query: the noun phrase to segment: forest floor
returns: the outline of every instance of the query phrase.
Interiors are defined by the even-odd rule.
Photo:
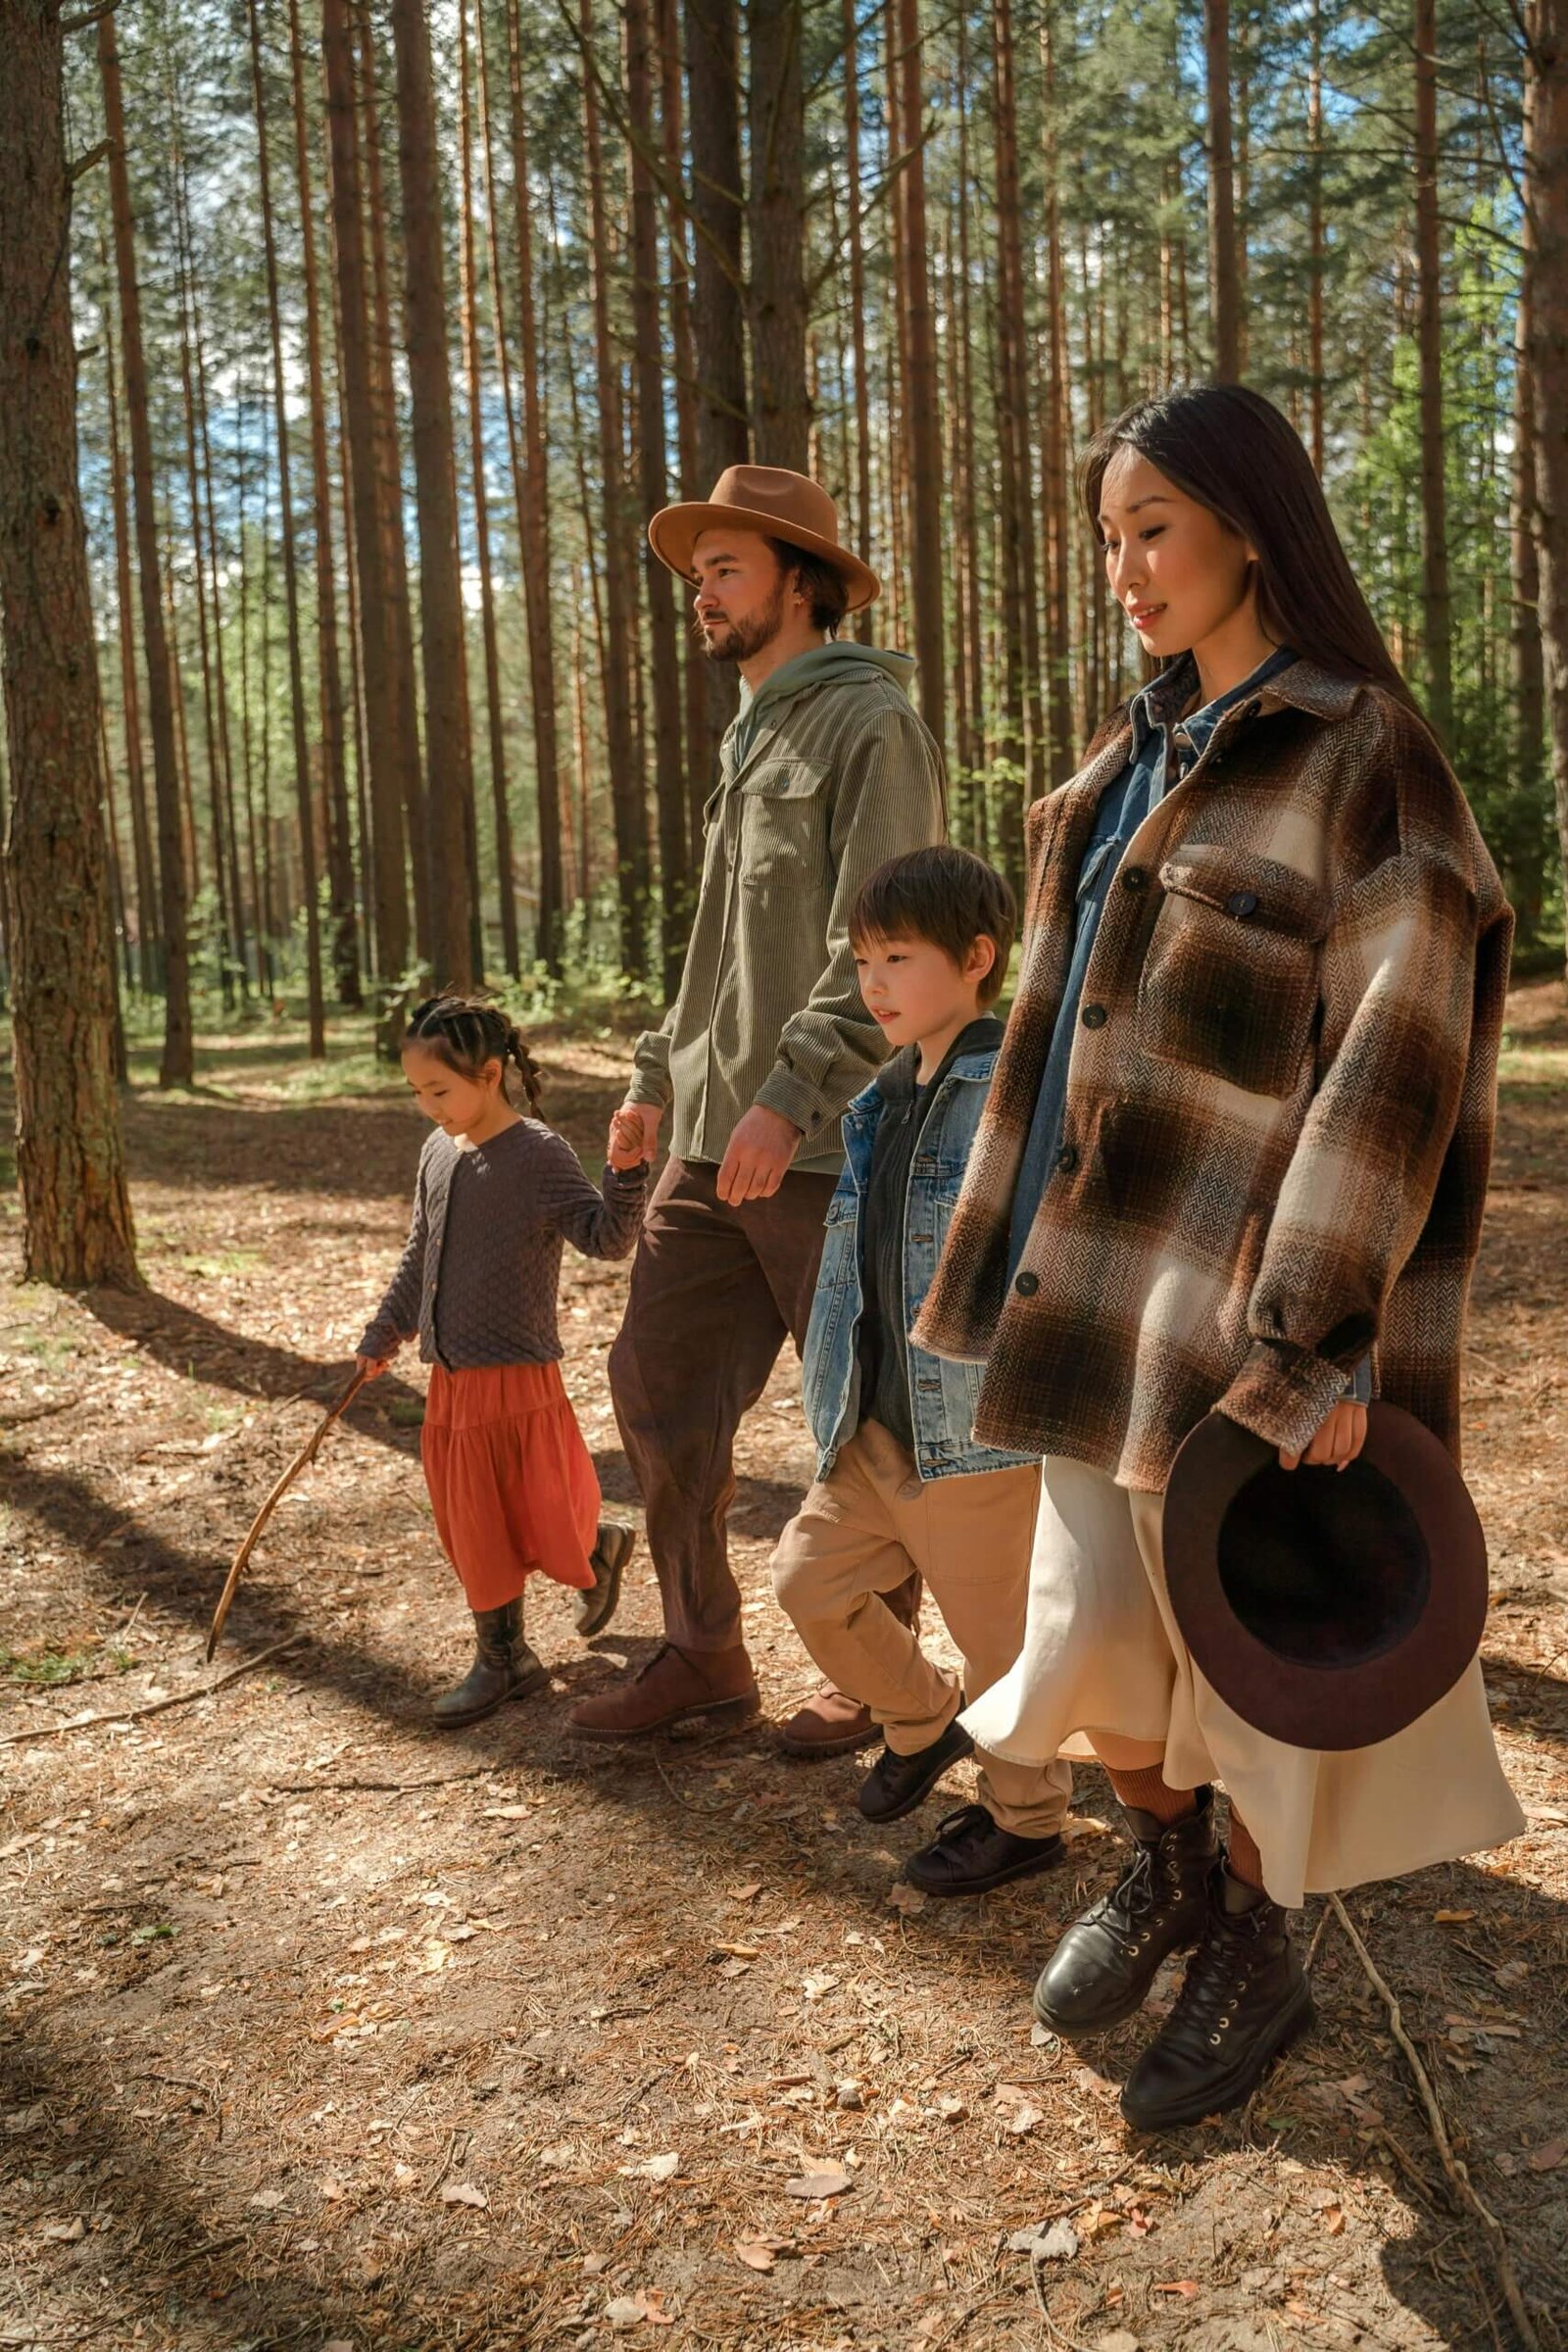
[[[1061,1926],[1118,1868],[1102,1781],[1081,1776],[1067,1867],[982,1902],[924,1902],[898,1875],[936,1815],[878,1833],[856,1813],[857,1762],[790,1765],[769,1731],[814,1679],[768,1591],[768,1550],[811,1469],[791,1357],[744,1431],[732,1537],[766,1713],[739,1735],[608,1750],[572,1742],[566,1702],[651,1652],[660,1617],[645,1551],[609,1633],[585,1647],[554,1591],[529,1619],[553,1690],[462,1736],[429,1733],[426,1699],[466,1663],[464,1615],[436,1545],[416,1462],[422,1373],[408,1359],[358,1402],[264,1537],[212,1668],[202,1642],[229,1554],[269,1486],[331,1395],[401,1245],[421,1124],[346,1027],[314,1070],[292,1031],[204,1036],[195,1089],[160,1096],[143,1057],[126,1116],[146,1293],[68,1298],[20,1284],[16,1197],[0,1194],[0,2345],[335,2351],[610,2344],[886,2352],[1516,2344],[1491,2240],[1457,2201],[1385,2008],[1334,1917],[1307,1905],[1320,2025],[1243,2114],[1152,2143],[1128,2134],[1115,2095],[1144,2027],[1076,2051],[1030,2028],[1029,1985]],[[1503,1851],[1353,1893],[1348,1906],[1400,2004],[1477,2192],[1501,2223],[1541,2344],[1568,2347],[1568,1003],[1545,982],[1514,996],[1499,1150],[1469,1358],[1468,1465],[1494,1546],[1486,1675],[1529,1832]],[[633,1509],[604,1377],[626,1272],[568,1256],[563,1301],[567,1382],[611,1498]],[[623,1037],[545,1034],[550,1111],[593,1166],[629,1058]],[[1055,2221],[1048,2252],[1012,2240]]]

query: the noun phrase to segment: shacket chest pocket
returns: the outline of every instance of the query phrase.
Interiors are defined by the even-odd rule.
[[[826,821],[826,768],[806,759],[764,759],[742,781],[736,797],[739,815],[738,868],[743,887],[771,889],[820,886],[830,880]]]
[[[1277,861],[1218,844],[1186,844],[1158,872],[1164,894],[1138,983],[1138,1042],[1152,1054],[1214,1075],[1246,1091],[1278,1098],[1290,1096],[1301,1081],[1315,1028],[1320,983],[1320,947],[1331,920],[1328,894],[1311,878]]]

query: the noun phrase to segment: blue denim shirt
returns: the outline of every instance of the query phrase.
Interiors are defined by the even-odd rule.
[[[839,1448],[856,1433],[860,1412],[858,1332],[862,1307],[860,1223],[876,1133],[886,1099],[874,1083],[855,1099],[844,1115],[845,1168],[828,1209],[824,1248],[804,1355],[804,1400],[807,1419],[818,1449],[817,1480],[828,1478]],[[995,1049],[956,1055],[927,1108],[909,1176],[904,1215],[904,1301],[906,1327],[911,1327],[930,1289],[995,1068]],[[984,1367],[942,1359],[909,1346],[910,1409],[918,1475],[926,1480],[1004,1469],[1034,1458],[976,1446],[971,1435]]]
[[[1127,763],[1102,796],[1078,875],[1076,936],[1064,991],[1051,1043],[1014,1195],[1009,1243],[1008,1283],[1017,1271],[1045,1188],[1060,1150],[1070,1060],[1085,980],[1102,914],[1125,849],[1151,811],[1201,755],[1224,712],[1297,659],[1289,649],[1279,649],[1244,681],[1183,719],[1168,708],[1157,677],[1134,699],[1129,710],[1134,737]]]

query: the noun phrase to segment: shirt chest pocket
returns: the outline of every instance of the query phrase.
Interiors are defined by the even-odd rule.
[[[1139,983],[1138,1033],[1141,1046],[1157,1056],[1209,1073],[1249,1092],[1284,1099],[1298,1085],[1314,1032],[1318,1005],[1320,947],[1330,921],[1327,894],[1307,876],[1268,858],[1214,845],[1188,845],[1159,870],[1165,896],[1153,928]]]
[[[767,760],[744,780],[738,795],[740,823],[739,859],[741,881],[748,887],[814,887],[828,879],[826,768],[804,759]]]

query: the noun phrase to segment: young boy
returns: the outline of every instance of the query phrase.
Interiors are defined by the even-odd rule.
[[[887,1746],[858,1792],[861,1814],[880,1824],[910,1814],[974,1743],[956,1716],[1009,1668],[1022,1643],[1039,1462],[978,1446],[970,1436],[982,1368],[937,1360],[906,1340],[931,1282],[1003,1039],[1003,1023],[988,1011],[1000,993],[1016,924],[1011,891],[980,858],[942,845],[891,859],[867,880],[849,924],[863,1001],[895,1052],[843,1119],[847,1165],[828,1211],[826,1240],[805,1352],[805,1405],[819,1453],[816,1481],[781,1539],[773,1562],[774,1591],[816,1664],[882,1725]],[[976,1894],[1058,1862],[1071,1770],[982,1759],[978,1802],[947,1816],[906,1875],[931,1895]],[[963,1660],[963,1681],[933,1664],[884,1600],[915,1571],[922,1573]]]

